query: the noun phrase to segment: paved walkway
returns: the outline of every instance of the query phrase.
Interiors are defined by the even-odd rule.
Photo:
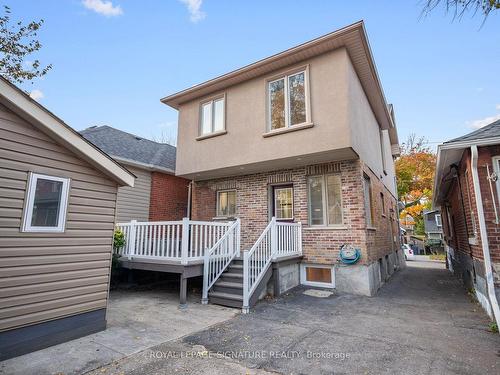
[[[429,261],[408,262],[408,268],[395,274],[377,296],[371,298],[348,295],[334,295],[324,298],[304,294],[305,288],[300,288],[278,300],[261,302],[249,315],[242,315],[198,333],[161,345],[124,359],[93,373],[120,374],[199,374],[277,373],[292,374],[327,374],[336,373],[371,374],[500,374],[500,336],[487,331],[489,320],[477,304],[473,303],[458,281],[445,270],[442,263]]]

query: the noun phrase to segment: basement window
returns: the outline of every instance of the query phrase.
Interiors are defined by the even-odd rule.
[[[27,232],[64,232],[69,189],[69,179],[33,173],[29,176],[28,190],[25,207],[23,226],[22,231]]]
[[[334,266],[328,265],[319,265],[301,264],[301,283],[304,285],[324,287],[335,288],[334,275]]]

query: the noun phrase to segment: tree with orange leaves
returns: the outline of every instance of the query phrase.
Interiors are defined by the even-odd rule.
[[[425,137],[416,138],[415,134],[411,134],[406,142],[401,145],[401,155],[395,162],[397,181],[397,185],[399,200],[404,204],[404,208],[400,211],[400,217],[404,219],[408,215],[412,216],[415,221],[416,234],[423,234],[423,210],[431,207],[433,183],[434,179],[436,160],[436,156],[428,146]]]

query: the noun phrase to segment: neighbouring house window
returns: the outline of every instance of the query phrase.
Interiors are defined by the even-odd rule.
[[[268,82],[269,124],[269,130],[274,130],[300,124],[307,123],[308,113],[306,93],[306,70],[292,74],[283,76],[278,79]]]
[[[384,195],[381,191],[380,195],[382,210],[382,214],[385,215],[386,213],[385,202]]]
[[[341,225],[343,221],[342,205],[341,176],[337,174],[313,176],[308,178],[309,212],[309,225],[316,225],[325,226],[330,225]]]
[[[334,287],[334,275],[333,266],[312,265],[306,264],[301,264],[301,274],[302,284],[306,285],[326,287]]]
[[[229,190],[227,191],[217,191],[217,217],[231,217],[236,215],[236,190]]]
[[[454,227],[453,221],[453,217],[451,213],[451,206],[446,206],[446,213],[448,232],[448,236],[452,239],[454,234],[453,229],[454,231],[453,225]]]
[[[224,97],[205,102],[201,104],[201,109],[200,134],[201,136],[219,132],[225,130],[225,122]]]
[[[370,178],[366,175],[364,175],[363,183],[364,195],[364,201],[366,216],[366,223],[367,227],[372,227],[373,223],[373,217],[371,199],[371,183]]]
[[[436,224],[438,227],[442,227],[442,218],[440,214],[436,214],[435,217]]]
[[[476,223],[474,212],[472,205],[472,197],[469,184],[470,186],[469,172],[470,171],[466,170],[465,175],[465,182],[467,194],[468,201],[469,215],[470,213],[471,226],[469,229],[469,237],[475,237],[477,236],[477,232]]]
[[[69,188],[69,179],[32,173],[29,178],[28,191],[26,200],[23,227],[23,231],[28,232],[63,232],[65,227],[66,216]]]
[[[286,187],[273,187],[274,195],[273,199],[274,211],[274,216],[278,220],[293,220],[293,187],[288,186]]]

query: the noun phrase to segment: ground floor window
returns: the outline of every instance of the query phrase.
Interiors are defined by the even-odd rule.
[[[341,188],[341,176],[338,174],[328,175],[312,176],[308,178],[309,212],[309,224],[322,226],[325,225],[341,225],[343,222],[342,205]]]
[[[335,287],[334,278],[334,267],[330,265],[319,265],[301,264],[301,283],[305,285],[317,286],[328,287]]]
[[[274,186],[273,189],[273,203],[274,211],[273,213],[277,220],[293,220],[293,186]]]
[[[217,217],[232,217],[236,215],[236,190],[229,190],[225,191],[217,191]]]
[[[63,232],[65,227],[67,205],[69,190],[69,179],[39,174],[35,173],[31,173],[29,179],[28,190],[26,200],[23,228],[24,232]]]
[[[373,224],[373,214],[371,200],[372,191],[370,178],[366,175],[364,175],[363,181],[364,197],[364,201],[366,216],[366,223],[367,227],[371,227]]]

